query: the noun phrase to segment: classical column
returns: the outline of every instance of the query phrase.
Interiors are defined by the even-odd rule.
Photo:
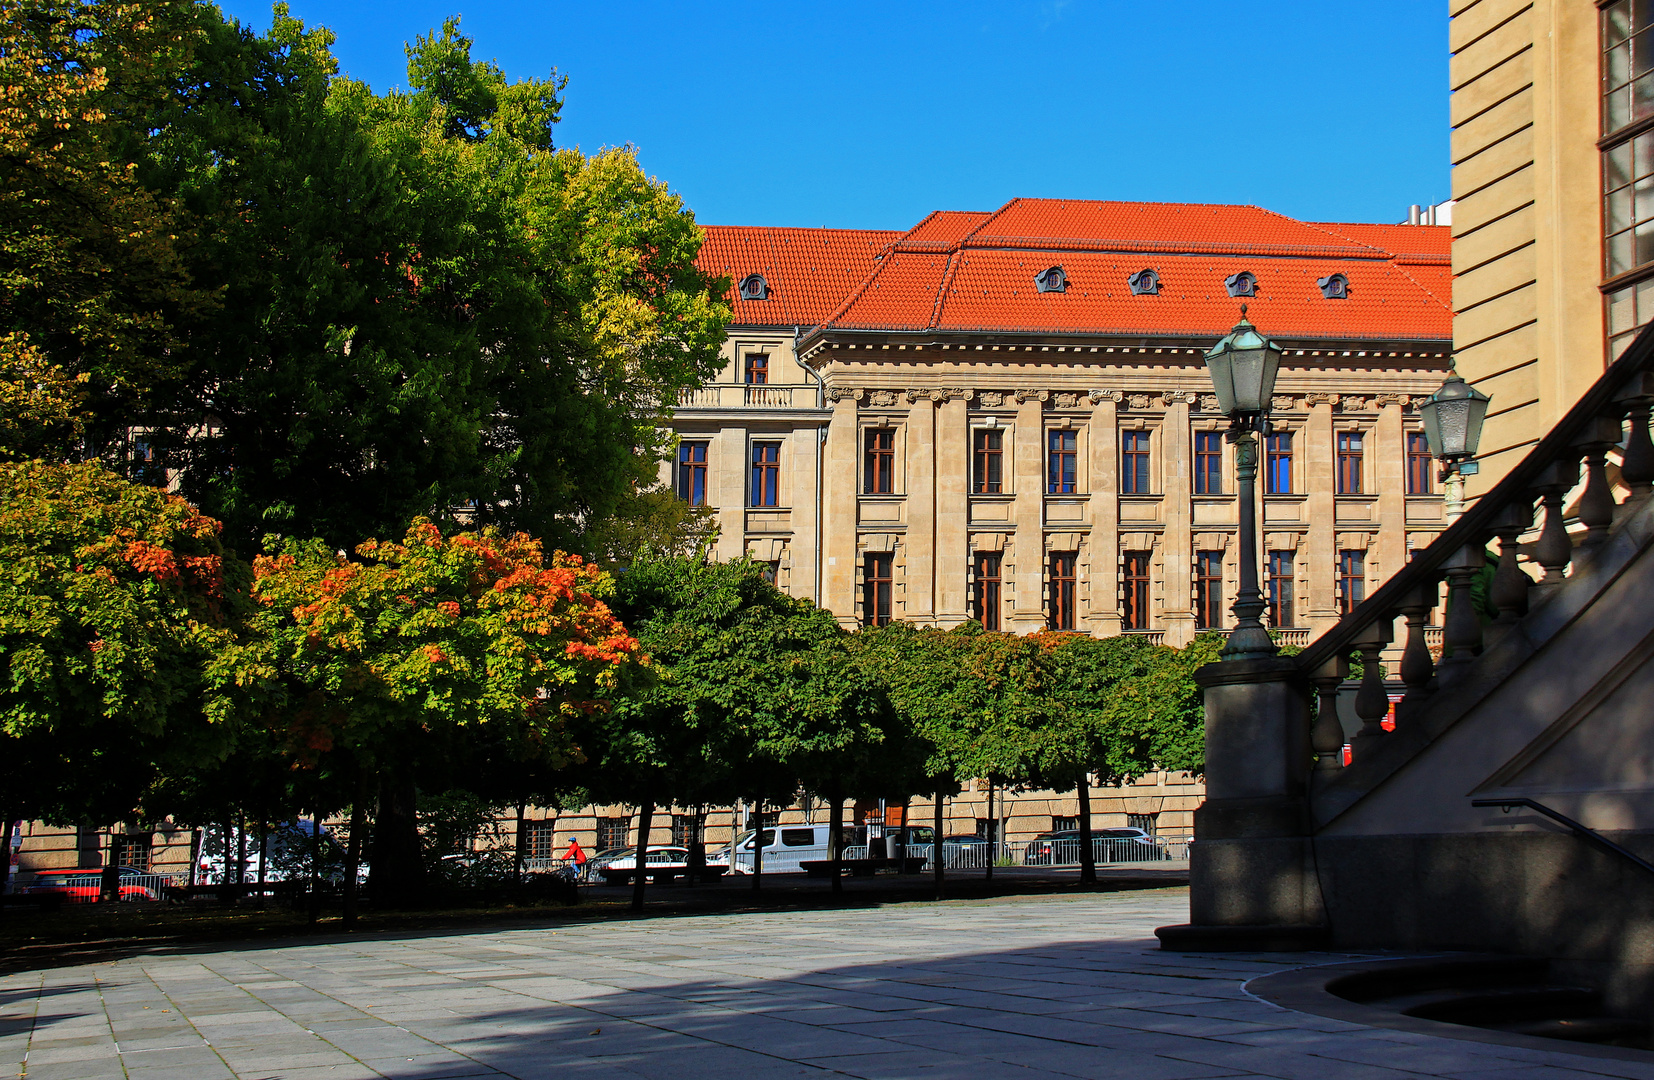
[[[746,532],[746,512],[750,495],[749,489],[750,449],[746,427],[725,427],[720,429],[714,449],[719,532],[716,549],[717,558],[722,562],[738,558],[745,552]]]
[[[1043,533],[1045,478],[1045,437],[1043,427],[1044,402],[1049,396],[1047,391],[1019,391],[1015,395],[1019,404],[1014,439],[1012,470],[1015,495],[1015,596],[1008,630],[1024,633],[1042,629],[1046,621],[1044,606],[1045,555]]]
[[[830,422],[823,475],[824,497],[823,544],[824,606],[835,614],[843,625],[855,625],[857,494],[857,403],[861,392],[836,388],[828,390],[834,413]]]
[[[1373,477],[1376,482],[1378,534],[1376,548],[1369,551],[1366,591],[1370,595],[1382,581],[1395,574],[1406,560],[1406,457],[1402,410],[1407,398],[1401,395],[1379,395],[1374,400],[1381,408],[1373,434]]]
[[[1194,399],[1194,393],[1173,391],[1163,394],[1166,410],[1161,433],[1163,469],[1163,593],[1162,626],[1166,632],[1166,643],[1176,646],[1187,644],[1195,634],[1192,604],[1192,561],[1191,536],[1192,508],[1190,407]]]
[[[910,390],[907,394],[910,405],[906,444],[907,544],[905,563],[905,613],[908,620],[918,625],[934,625],[936,511],[936,408],[929,391]]]
[[[1304,471],[1307,496],[1308,538],[1308,580],[1302,583],[1308,595],[1308,623],[1312,638],[1334,624],[1339,617],[1336,593],[1336,523],[1334,438],[1332,408],[1336,396],[1329,393],[1309,393],[1304,396],[1309,415],[1303,434]]]
[[[1119,604],[1119,447],[1118,408],[1123,395],[1120,390],[1098,390],[1089,394],[1094,406],[1089,432],[1091,493],[1089,508],[1091,526],[1088,619],[1092,634],[1103,637],[1118,635],[1123,627]]]
[[[967,390],[933,391],[941,396],[936,433],[936,492],[935,606],[938,623],[944,627],[953,627],[968,618],[968,496],[970,480],[970,437],[967,410]]]

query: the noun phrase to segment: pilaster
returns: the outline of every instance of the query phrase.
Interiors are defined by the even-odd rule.
[[[1186,645],[1194,636],[1191,533],[1192,511],[1192,451],[1189,413],[1195,394],[1175,391],[1163,394],[1166,410],[1162,430],[1164,530],[1163,535],[1163,593],[1162,626],[1166,633],[1166,643],[1175,646]]]
[[[971,450],[966,393],[958,390],[942,392],[936,427],[936,547],[935,566],[937,622],[944,627],[951,627],[968,619],[968,500]]]
[[[845,625],[855,625],[857,573],[856,568],[857,413],[859,392],[835,388],[829,391],[833,412],[829,427],[823,476],[824,498],[823,547],[824,605]]]
[[[1047,391],[1019,391],[1015,392],[1018,403],[1012,467],[1015,496],[1014,510],[1016,555],[1014,600],[1007,630],[1019,633],[1037,631],[1045,626],[1044,596],[1045,560],[1043,533],[1045,476],[1044,409]]]
[[[1329,393],[1311,393],[1304,395],[1309,415],[1304,431],[1304,475],[1306,484],[1308,521],[1306,580],[1301,585],[1308,597],[1308,624],[1312,638],[1334,624],[1339,616],[1336,593],[1336,549],[1335,448],[1332,407],[1337,396]]]
[[[1089,506],[1091,528],[1088,609],[1089,628],[1094,635],[1105,637],[1118,635],[1123,627],[1119,604],[1119,443],[1118,410],[1123,394],[1117,389],[1090,393],[1093,406],[1089,440],[1091,491]]]
[[[1374,429],[1374,474],[1377,485],[1377,518],[1380,528],[1375,549],[1369,554],[1366,590],[1369,595],[1386,579],[1396,573],[1406,560],[1406,454],[1404,438],[1403,406],[1407,399],[1405,395],[1385,394],[1374,399],[1380,410]]]
[[[720,429],[715,450],[716,491],[719,531],[716,550],[719,561],[735,560],[744,554],[746,541],[746,511],[750,495],[747,482],[750,468],[748,433],[746,427],[726,427]]]
[[[934,625],[935,561],[937,508],[936,491],[936,410],[929,391],[909,391],[907,397],[911,404],[907,428],[906,483],[908,515],[905,568],[905,616],[916,625]]]

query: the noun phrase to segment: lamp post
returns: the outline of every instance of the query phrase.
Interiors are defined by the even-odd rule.
[[[1464,512],[1464,476],[1476,474],[1480,465],[1473,460],[1478,448],[1482,425],[1491,399],[1465,382],[1454,369],[1450,369],[1449,375],[1442,385],[1420,409],[1425,435],[1431,454],[1443,463],[1439,477],[1445,484],[1444,499],[1447,518],[1452,521]]]
[[[1256,515],[1256,480],[1258,468],[1258,434],[1268,432],[1267,418],[1282,352],[1277,344],[1263,337],[1247,319],[1244,304],[1240,322],[1206,354],[1205,359],[1221,409],[1231,420],[1227,437],[1236,447],[1239,512],[1239,545],[1240,579],[1233,610],[1236,622],[1220,655],[1226,660],[1250,660],[1276,656],[1277,649],[1260,618],[1266,606],[1259,584],[1259,564]]]

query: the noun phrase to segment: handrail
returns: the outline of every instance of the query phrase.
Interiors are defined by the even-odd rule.
[[[1598,849],[1626,860],[1647,873],[1654,876],[1654,865],[1581,823],[1530,798],[1502,798],[1498,799],[1473,799],[1471,805],[1475,807],[1501,807],[1508,813],[1512,808],[1523,807],[1533,810],[1561,824]]]
[[[1606,410],[1624,383],[1634,374],[1654,367],[1654,324],[1650,324],[1522,461],[1460,517],[1365,600],[1294,659],[1299,671],[1308,675],[1335,658],[1347,656],[1358,635],[1375,621],[1391,619],[1419,585],[1436,580],[1446,562],[1467,545],[1484,542],[1494,528],[1497,516],[1513,501],[1533,502],[1529,492],[1542,472],[1563,456],[1583,430]]]

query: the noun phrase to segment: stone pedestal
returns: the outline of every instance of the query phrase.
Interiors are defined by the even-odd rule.
[[[1314,947],[1324,938],[1324,918],[1310,843],[1306,795],[1311,762],[1308,698],[1290,659],[1270,658],[1212,663],[1195,674],[1205,693],[1206,802],[1195,814],[1195,841],[1191,848],[1190,925],[1157,929],[1164,948],[1199,950],[1276,950]]]

